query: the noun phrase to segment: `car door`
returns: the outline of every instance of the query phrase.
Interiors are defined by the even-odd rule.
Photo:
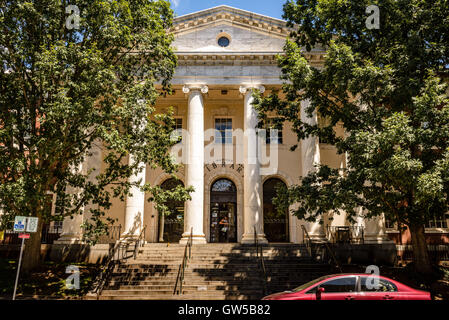
[[[358,294],[357,300],[399,300],[398,290],[395,284],[385,279],[379,278],[378,284],[372,277],[366,276],[362,276],[360,280],[360,291]]]
[[[355,300],[357,297],[357,276],[341,276],[343,277],[334,278],[324,282],[317,286],[325,290],[321,294],[321,300]]]

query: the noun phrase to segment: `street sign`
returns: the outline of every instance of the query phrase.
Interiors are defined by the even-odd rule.
[[[19,279],[20,270],[22,258],[25,239],[29,239],[31,234],[23,232],[37,232],[38,222],[38,217],[28,217],[16,216],[14,224],[14,231],[19,232],[18,238],[22,239],[18,265],[13,295],[13,300],[15,300],[17,287]]]
[[[16,216],[15,218],[14,227],[14,231],[19,232],[23,232],[25,231],[26,223],[27,218],[22,216]]]
[[[28,217],[27,219],[26,232],[34,233],[37,232],[38,224],[38,218],[36,217]]]
[[[4,231],[0,231],[0,241],[3,241],[4,239]]]

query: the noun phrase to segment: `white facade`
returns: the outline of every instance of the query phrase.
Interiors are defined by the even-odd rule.
[[[255,130],[258,120],[257,114],[252,106],[252,90],[268,91],[281,89],[280,70],[277,66],[276,55],[282,53],[285,40],[289,33],[284,21],[225,6],[221,6],[199,12],[175,18],[172,30],[175,36],[174,46],[178,59],[178,65],[172,84],[176,94],[158,101],[157,109],[162,111],[172,105],[176,111],[175,118],[179,119],[188,135],[182,142],[184,166],[178,175],[185,185],[196,188],[191,201],[187,201],[184,208],[184,229],[180,241],[184,243],[192,230],[195,244],[215,241],[215,208],[219,208],[223,203],[213,202],[212,186],[218,179],[226,179],[232,182],[235,188],[235,195],[226,195],[233,198],[225,204],[230,216],[235,216],[235,242],[254,243],[254,230],[259,241],[268,242],[263,225],[267,223],[263,213],[273,209],[263,198],[265,183],[271,179],[278,179],[288,186],[299,183],[300,177],[315,169],[313,164],[325,163],[335,167],[347,166],[344,157],[337,156],[333,147],[319,144],[314,138],[303,141],[295,152],[288,150],[296,141],[296,135],[290,131],[288,123],[284,128],[282,134],[283,141],[277,145],[274,151],[260,144]],[[152,204],[146,201],[147,197],[139,190],[133,190],[133,197],[128,197],[125,204],[116,200],[109,214],[124,226],[125,235],[137,235],[143,226],[147,226],[146,241],[158,243],[161,221]],[[311,237],[319,239],[326,237],[325,228],[317,223],[306,223],[289,214],[286,220],[286,242],[298,243],[304,241],[301,225],[305,225]],[[212,139],[219,123],[224,120],[231,123],[234,137],[232,143],[222,145],[232,151],[224,154],[211,156],[211,150],[218,145]],[[366,239],[376,242],[386,240],[382,218],[375,221],[359,221],[368,231]],[[163,171],[145,168],[136,179],[142,178],[153,185],[161,184],[169,178]],[[71,242],[79,240],[78,234],[71,229],[78,229],[79,221],[67,220],[64,224],[63,240]],[[313,65],[321,65],[324,51],[317,49],[306,56]],[[261,153],[277,164],[271,167],[258,158]],[[343,214],[331,225],[347,225]],[[87,162],[98,164],[98,155]]]

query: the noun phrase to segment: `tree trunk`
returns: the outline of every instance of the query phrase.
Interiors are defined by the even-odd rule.
[[[28,272],[38,267],[41,263],[41,243],[43,223],[42,218],[38,215],[39,220],[38,224],[37,233],[31,233],[30,239],[25,239],[25,247],[23,257],[22,265],[22,269],[24,272]]]
[[[424,225],[415,225],[410,225],[410,230],[412,241],[413,254],[414,258],[413,259],[415,266],[416,271],[423,274],[432,274],[432,264],[430,260],[427,248],[427,244],[425,239],[425,235],[424,231],[425,231]]]

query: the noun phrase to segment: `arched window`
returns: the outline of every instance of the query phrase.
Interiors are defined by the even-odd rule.
[[[227,179],[220,179],[213,183],[211,190],[213,192],[236,192],[236,188],[234,183],[231,181]]]

